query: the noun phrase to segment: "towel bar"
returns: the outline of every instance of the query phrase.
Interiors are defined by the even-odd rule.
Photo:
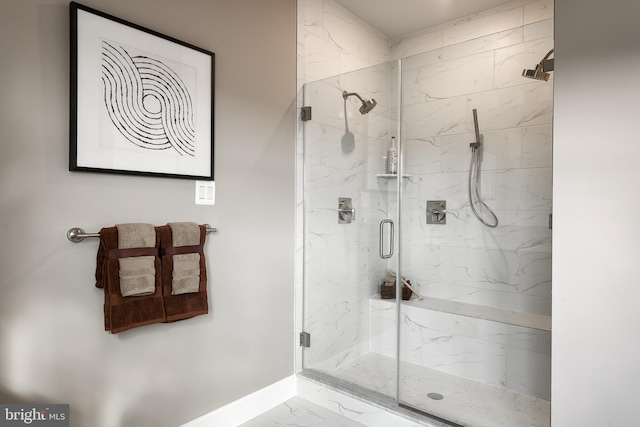
[[[83,229],[76,227],[67,230],[67,239],[73,243],[77,243],[81,242],[86,238],[99,238],[101,233],[86,233]],[[208,224],[204,224],[207,233],[217,232],[217,228],[212,227]]]

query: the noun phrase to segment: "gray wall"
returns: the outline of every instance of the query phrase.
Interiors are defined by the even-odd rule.
[[[0,401],[71,403],[73,426],[176,426],[279,380],[293,373],[293,265],[295,42],[295,2],[291,0],[182,0],[87,0],[82,3],[216,53],[215,101],[215,149],[216,205],[211,207],[194,205],[194,181],[73,172],[67,171],[68,151],[69,61],[69,9],[67,0],[1,0],[0,11],[0,255]],[[208,256],[210,314],[182,322],[148,326],[114,336],[103,331],[102,292],[93,287],[97,239],[73,245],[64,238],[68,228],[79,225],[89,231],[122,222],[165,223],[171,221],[194,221],[219,227],[219,233],[210,236],[205,248]]]
[[[638,338],[640,290],[640,83],[640,36],[637,30],[640,4],[637,0],[556,0],[555,52],[554,181],[552,393],[552,426],[557,427],[574,426],[591,427],[614,426],[624,427],[640,425],[638,406],[638,385],[640,381],[640,342]]]

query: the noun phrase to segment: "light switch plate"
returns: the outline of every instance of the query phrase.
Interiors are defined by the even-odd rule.
[[[195,181],[195,205],[215,205],[215,181]]]

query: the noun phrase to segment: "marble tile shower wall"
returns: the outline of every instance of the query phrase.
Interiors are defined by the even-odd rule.
[[[388,201],[375,177],[383,168],[389,129],[389,73],[388,68],[389,40],[332,0],[298,0],[298,54],[299,86],[305,85],[303,93],[304,103],[313,107],[313,120],[304,124],[304,128],[298,139],[298,197],[297,210],[306,238],[299,238],[297,255],[299,264],[304,264],[299,292],[304,292],[304,329],[312,335],[312,346],[304,351],[304,367],[322,370],[331,370],[369,351],[369,297],[376,292],[376,284],[385,271],[386,264],[379,259],[377,251],[377,223],[386,216]],[[356,211],[356,220],[349,225],[337,224],[337,197],[351,197]],[[364,117],[358,112],[359,104],[353,97],[345,103],[341,95],[343,90],[360,93],[364,97],[377,99],[378,106]],[[349,73],[361,69],[368,69],[362,72]],[[378,64],[384,64],[379,67],[367,68]]]
[[[388,62],[390,53],[389,40],[360,19],[332,0],[298,0],[299,18],[299,28],[303,28],[302,41],[298,47],[300,56],[299,67],[303,67],[304,83],[320,80],[379,64]]]
[[[553,18],[546,18],[553,7],[549,1],[537,1],[512,8],[500,8],[494,15],[483,15],[476,20],[465,20],[437,32],[446,41],[459,42],[407,58],[403,64],[403,120],[406,173],[412,176],[404,182],[403,225],[403,274],[419,285],[422,293],[429,296],[513,310],[551,315],[551,231],[548,227],[551,208],[552,78],[548,83],[522,78],[522,68],[532,68],[553,46]],[[483,226],[472,214],[468,199],[468,178],[471,155],[469,144],[475,140],[472,109],[477,109],[483,144],[481,191],[484,200],[497,214],[501,225],[494,230]],[[447,224],[443,226],[426,224],[426,200],[447,200]],[[482,37],[476,37],[497,27],[508,30]]]

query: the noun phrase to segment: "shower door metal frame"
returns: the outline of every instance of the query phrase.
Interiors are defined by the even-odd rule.
[[[398,230],[396,236],[397,248],[398,248],[395,261],[396,281],[396,367],[395,371],[396,385],[396,390],[395,403],[400,405],[400,376],[401,330],[402,290],[403,286],[402,279],[402,272],[401,268],[402,252],[400,243],[402,242],[402,203],[403,199],[402,188],[402,178],[404,171],[404,161],[402,125],[402,107],[403,103],[402,88],[402,58],[398,58],[397,63],[397,121],[396,138],[398,146],[398,163],[396,185],[397,202],[395,206],[396,210],[395,216],[398,224]]]

